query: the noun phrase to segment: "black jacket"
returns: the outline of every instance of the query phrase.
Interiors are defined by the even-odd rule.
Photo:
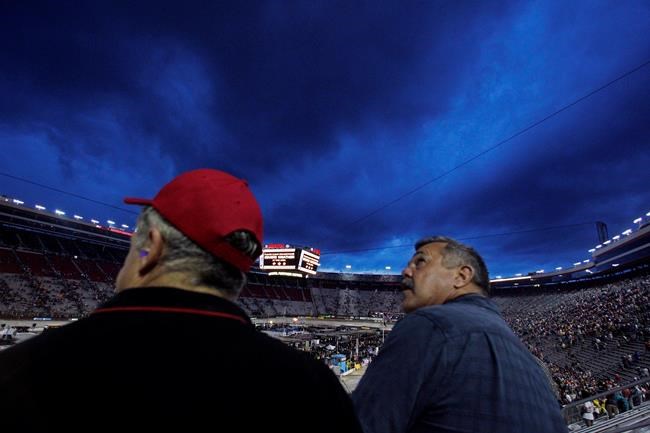
[[[168,431],[255,432],[270,431],[293,432],[361,432],[350,401],[336,378],[325,365],[256,330],[244,312],[234,304],[218,297],[169,288],[134,288],[121,292],[85,319],[44,333],[0,353],[0,430],[4,432],[145,431]]]

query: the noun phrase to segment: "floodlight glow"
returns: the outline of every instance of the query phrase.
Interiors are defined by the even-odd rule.
[[[345,265],[346,270],[347,269],[351,269],[353,267],[350,265]]]
[[[517,273],[517,274],[514,275],[518,277],[522,276],[522,274],[521,273]]]
[[[645,215],[650,217],[650,212],[647,212]]]
[[[83,217],[75,214],[73,217],[75,218],[73,219],[82,220],[83,220]]]
[[[65,212],[57,209],[55,210],[55,214],[60,215],[65,215]]]
[[[538,274],[540,274],[544,273],[544,270],[542,269],[535,272]]]
[[[603,245],[601,244],[598,245],[594,248],[598,249],[602,248]]]
[[[613,266],[611,267],[617,267],[621,264],[615,263],[611,265]]]
[[[556,267],[555,270],[562,270],[562,267]]]
[[[587,263],[591,260],[587,259],[583,261],[583,263]]]
[[[115,222],[111,220],[107,220],[107,223],[110,225],[115,225]]]
[[[12,199],[12,202],[16,204],[20,205],[24,204],[24,202],[20,200],[16,199]]]
[[[591,253],[595,252],[595,248],[593,248],[587,251],[590,253]]]
[[[572,264],[575,266],[578,266],[582,263],[580,262],[576,262]]]
[[[121,227],[128,229],[130,227],[128,225],[124,224],[122,224]]]
[[[622,235],[629,235],[633,232],[632,231],[631,229],[629,229],[625,230],[623,233],[622,231]]]
[[[619,240],[621,236],[619,235],[614,236],[612,239],[615,240]]]
[[[387,270],[391,270],[391,266],[386,266],[385,269]]]
[[[607,245],[611,243],[611,240],[606,240],[608,241],[603,242],[603,245]]]
[[[36,206],[35,204],[35,208],[39,210],[45,210],[47,209],[43,206],[37,204]]]
[[[642,218],[640,217],[636,219],[632,222],[635,224],[637,224],[641,222],[642,220]]]
[[[91,219],[91,222],[94,224],[99,224],[99,221],[94,219]]]
[[[586,272],[592,274],[593,272],[591,270],[587,269]]]
[[[500,275],[498,275],[494,277],[497,279],[501,279],[503,277]]]

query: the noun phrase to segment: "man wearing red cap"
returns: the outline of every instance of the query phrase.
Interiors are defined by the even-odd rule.
[[[153,200],[127,198],[125,203],[144,205],[127,257],[116,281],[116,296],[82,320],[22,342],[0,354],[0,405],[3,409],[2,431],[174,431],[178,432],[203,430],[255,432],[260,431],[304,432],[361,431],[349,398],[327,366],[257,331],[247,316],[234,302],[246,281],[245,273],[261,253],[262,217],[258,203],[245,182],[220,171],[202,169],[182,174],[163,187]]]

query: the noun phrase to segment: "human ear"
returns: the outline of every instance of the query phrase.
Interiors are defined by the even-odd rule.
[[[456,274],[454,278],[454,288],[457,289],[463,288],[472,282],[474,275],[474,271],[471,267],[466,265],[461,265],[457,270]]]
[[[143,276],[149,273],[159,264],[164,247],[164,241],[160,232],[157,228],[150,228],[148,235],[147,244],[146,248],[140,251],[139,274]]]

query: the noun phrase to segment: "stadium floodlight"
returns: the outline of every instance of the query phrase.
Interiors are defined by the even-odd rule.
[[[631,234],[632,232],[632,230],[630,229],[628,229],[624,231],[623,230],[622,235],[623,235],[627,236]]]
[[[501,279],[503,277],[500,275],[498,275],[494,277],[497,279]]]
[[[391,270],[391,266],[385,266],[386,271],[387,270]]]
[[[606,240],[608,241],[603,242],[603,245],[607,245],[611,243],[611,240]]]
[[[541,274],[545,272],[544,269],[543,269],[536,271],[537,274]]]
[[[128,229],[130,227],[128,225],[124,224],[122,224],[121,227]]]
[[[564,268],[560,267],[556,267],[555,270],[561,270]]]
[[[40,205],[37,204],[36,206],[35,204],[35,208],[39,210],[46,210],[46,208],[44,206]]]
[[[107,223],[110,225],[115,225],[115,222],[111,220],[107,220]]]
[[[593,248],[587,251],[590,253],[592,253],[596,251],[596,250],[597,249]]]
[[[79,220],[83,220],[83,217],[79,215],[74,214],[76,215],[72,216],[75,218],[73,219]]]
[[[65,212],[58,209],[55,209],[55,214],[59,215],[63,215],[67,214]]]
[[[577,262],[573,263],[574,266],[578,266],[581,265],[581,262]]]
[[[594,273],[591,271],[592,270],[586,269],[586,272],[590,274]]]
[[[599,249],[603,247],[603,245],[601,244],[598,245],[594,248]]]
[[[20,200],[16,199],[12,199],[12,202],[15,204],[21,205],[25,203],[24,202]]]
[[[649,217],[650,217],[650,212],[647,212],[645,215]]]
[[[522,276],[522,273],[517,273],[514,275],[518,277]]]
[[[94,224],[99,224],[99,221],[94,219],[91,219],[91,222]]]
[[[612,267],[617,267],[621,264],[617,263],[614,263],[613,262]]]
[[[621,236],[619,235],[614,236],[612,239],[615,240],[619,240]]]
[[[584,260],[583,259],[583,263],[589,263],[590,260],[588,259]]]
[[[349,265],[345,265],[346,270],[347,269],[351,269],[352,267],[352,266],[348,264]]]
[[[641,223],[642,222],[642,218],[640,217],[636,219],[632,222],[635,224]]]

